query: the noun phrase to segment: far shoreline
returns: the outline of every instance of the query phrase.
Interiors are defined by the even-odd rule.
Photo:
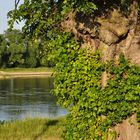
[[[34,69],[36,68],[32,69],[27,69],[29,68],[25,69],[24,68],[22,69],[10,69],[6,70],[8,69],[4,70],[5,69],[0,70],[0,79],[14,78],[23,77],[49,77],[53,76],[53,71],[51,70],[46,69],[48,68],[44,69],[46,68]]]
[[[14,78],[23,77],[51,77],[52,76],[52,72],[2,72],[2,74],[0,70],[0,79]]]

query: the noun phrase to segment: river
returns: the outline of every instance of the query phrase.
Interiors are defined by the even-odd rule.
[[[25,78],[18,78],[4,79],[0,79],[0,121],[6,120],[13,120],[29,118],[39,117],[45,117],[49,118],[62,116],[66,114],[66,110],[57,105],[57,99],[51,94],[50,93],[51,89],[53,89],[53,78],[51,77],[37,77],[27,78],[23,77]]]

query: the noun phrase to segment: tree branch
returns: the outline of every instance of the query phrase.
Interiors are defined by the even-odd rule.
[[[17,10],[17,7],[20,1],[21,0],[15,0],[15,10]]]

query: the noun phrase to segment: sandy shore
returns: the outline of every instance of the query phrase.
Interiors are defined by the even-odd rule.
[[[35,77],[48,76],[52,76],[52,72],[6,72],[0,71],[0,80],[2,78],[6,78],[19,77]]]

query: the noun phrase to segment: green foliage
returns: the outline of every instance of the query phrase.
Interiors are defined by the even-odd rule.
[[[45,38],[41,38],[40,43],[38,45],[38,54],[37,52],[38,56],[39,64],[42,66],[49,67],[53,67],[55,64],[55,60],[53,63],[50,59],[49,61],[49,56],[51,55],[52,51],[52,46],[51,48],[48,44],[48,42]]]
[[[63,34],[51,41],[52,45],[58,48],[55,52],[55,56],[57,56],[58,60],[56,66],[56,71],[55,86],[54,93],[58,98],[59,103],[70,111],[69,115],[67,119],[67,124],[64,136],[65,140],[75,140],[79,139],[88,140],[106,140],[109,129],[115,124],[119,123],[133,113],[138,111],[140,106],[140,69],[135,66],[131,65],[128,61],[127,62],[122,54],[120,57],[119,64],[116,64],[112,61],[105,64],[101,62],[101,56],[99,52],[94,53],[86,49],[82,49],[70,35]],[[101,76],[105,70],[109,75],[108,83],[106,87],[102,89],[101,82]]]
[[[19,30],[15,30],[9,31],[8,30],[2,35],[2,39],[0,45],[0,51],[1,57],[0,66],[3,67],[7,67],[16,66],[20,64],[22,65],[24,62],[23,54],[25,51],[25,50],[22,34]]]
[[[29,37],[38,38],[41,34],[41,36],[45,34],[47,38],[48,36],[48,32],[52,31],[61,30],[60,27],[61,26],[60,24],[63,19],[67,13],[71,11],[82,12],[86,14],[90,14],[97,10],[97,6],[92,2],[90,2],[87,0],[55,0],[47,1],[49,0],[34,0],[36,1],[28,0],[24,0],[23,3],[24,4],[19,5],[19,7],[13,10],[9,11],[8,16],[9,18],[10,16],[9,25],[12,29],[14,22],[19,22],[24,19],[25,25],[23,28],[24,33]]]
[[[7,53],[9,54],[9,58],[7,66],[10,67],[21,65],[21,66],[23,65],[25,60],[24,59],[23,53],[24,54],[26,50],[26,49],[24,45],[24,42],[23,37],[21,31],[17,30],[7,31],[9,30],[7,30],[4,35],[5,36],[5,40],[7,45],[5,46],[7,49]]]
[[[48,40],[51,38],[52,34],[55,34],[55,32],[60,32],[61,30],[61,23],[71,10],[77,14],[82,14],[85,16],[91,16],[92,18],[96,15],[97,16],[105,15],[107,11],[111,10],[114,8],[122,9],[120,10],[124,13],[128,12],[133,1],[129,0],[119,0],[115,1],[109,0],[82,0],[34,0],[36,1],[30,0],[23,0],[23,4],[16,6],[16,8],[15,9],[8,12],[8,17],[10,18],[9,22],[9,26],[12,28],[15,22],[19,23],[22,19],[25,23],[24,27],[23,25],[23,30],[26,35],[26,37],[31,37],[35,39],[39,38],[41,36],[45,36]],[[17,1],[17,5],[18,4],[18,0],[14,0]],[[51,32],[51,37],[50,35]]]
[[[54,65],[52,62],[51,64],[47,57],[51,51],[51,48],[48,47],[46,39],[43,37],[40,39],[29,39],[28,37],[24,37],[23,32],[22,32],[19,30],[13,29],[15,30],[9,30],[5,31],[5,33],[0,36],[0,67],[34,67],[45,66],[50,67]]]
[[[38,44],[35,42],[29,41],[28,44],[26,54],[25,63],[26,67],[32,67],[30,68],[36,67],[38,62],[37,63],[38,59],[37,53],[38,51]]]

